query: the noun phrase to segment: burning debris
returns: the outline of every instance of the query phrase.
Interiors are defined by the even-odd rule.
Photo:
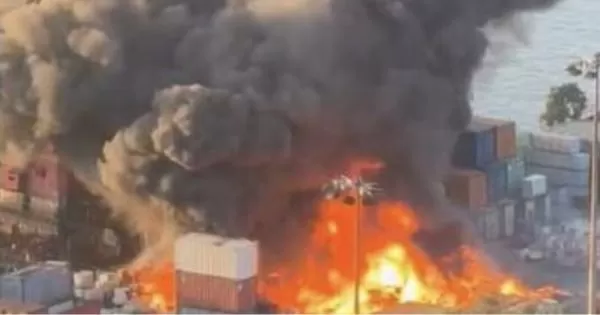
[[[0,160],[24,165],[49,142],[54,142],[63,160],[82,181],[109,202],[116,217],[146,241],[145,259],[162,256],[181,229],[201,229],[260,239],[265,251],[265,265],[271,269],[296,256],[306,257],[306,242],[320,233],[317,218],[318,189],[332,176],[349,169],[358,160],[371,157],[385,165],[377,175],[390,200],[402,200],[418,219],[411,219],[403,232],[392,232],[395,244],[381,239],[386,233],[374,233],[373,256],[367,255],[368,264],[381,264],[391,259],[402,260],[399,281],[422,291],[394,293],[399,299],[438,302],[440,292],[454,292],[445,303],[458,304],[472,294],[455,277],[434,272],[431,284],[415,266],[429,261],[425,254],[407,242],[417,224],[424,231],[459,217],[447,207],[440,186],[457,135],[470,121],[469,93],[471,80],[489,46],[482,26],[502,27],[518,12],[549,8],[559,0],[458,0],[420,1],[398,0],[247,0],[243,1],[43,0],[8,11],[0,19]],[[308,286],[308,298],[301,284],[280,300],[290,304],[295,293],[312,309],[345,308],[322,295],[335,296],[330,286],[321,287],[321,277],[314,286]],[[331,285],[343,286],[348,271],[339,270],[330,274]],[[378,215],[394,215],[392,211],[377,211]],[[502,282],[496,282],[489,289],[497,290]]]

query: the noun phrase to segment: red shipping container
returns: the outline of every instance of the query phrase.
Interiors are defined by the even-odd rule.
[[[27,192],[32,196],[40,197],[44,199],[55,200],[61,199],[66,194],[67,182],[67,173],[61,166],[57,160],[52,158],[41,158],[32,163],[28,172],[27,183]]]
[[[446,196],[453,202],[459,205],[468,207],[471,209],[479,209],[488,203],[487,194],[487,181],[485,173],[474,170],[452,169],[445,183]]]
[[[11,191],[21,191],[23,182],[23,177],[21,173],[20,173],[18,169],[8,165],[0,165],[0,189]]]
[[[257,302],[257,283],[255,277],[244,280],[236,280],[213,276],[181,271],[176,271],[176,282],[177,300],[178,308],[186,307],[191,308],[205,309],[223,312],[240,313],[252,313],[256,306]]]

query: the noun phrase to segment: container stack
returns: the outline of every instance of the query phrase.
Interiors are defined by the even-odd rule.
[[[518,224],[518,228],[523,232],[533,232],[537,226],[550,224],[553,218],[551,210],[552,210],[550,196],[548,193],[548,186],[546,176],[539,174],[532,174],[523,179],[522,184],[522,198],[519,202],[516,216]]]
[[[67,192],[67,173],[60,164],[53,148],[49,147],[41,154],[39,158],[32,163],[30,168],[27,173],[27,187],[26,191],[29,198],[28,203],[28,209],[37,216],[53,219],[55,218],[59,209],[65,205]]]
[[[237,313],[252,313],[257,303],[257,285],[256,278],[258,271],[258,243],[243,239],[228,239],[208,234],[190,233],[179,238],[175,243],[176,295],[178,313],[199,313],[214,312]]]
[[[446,194],[450,201],[456,204],[471,209],[477,218],[479,228],[486,239],[490,241],[497,240],[502,237],[510,237],[514,232],[515,202],[510,198],[519,191],[525,171],[523,161],[517,158],[516,133],[515,122],[481,117],[474,117],[466,131],[459,136],[452,159],[453,168],[446,181]]]
[[[18,271],[4,275],[0,279],[0,299],[23,303],[40,305],[47,309],[64,309],[73,305],[73,290],[71,273],[66,263],[50,261],[30,266]]]
[[[577,197],[587,197],[588,193],[590,158],[588,153],[583,152],[582,143],[580,139],[576,137],[547,133],[529,133],[529,140],[530,147],[525,149],[525,157],[527,170],[529,174],[542,174],[546,176],[550,190],[565,188],[570,198]]]

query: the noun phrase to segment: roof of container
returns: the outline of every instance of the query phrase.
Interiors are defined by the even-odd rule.
[[[509,124],[513,124],[516,122],[509,120],[497,118],[485,117],[476,116],[472,118],[472,123],[473,121],[475,122],[483,125],[494,126],[500,126]]]
[[[25,276],[43,269],[56,269],[57,267],[64,268],[68,266],[66,262],[58,261],[46,261],[44,262],[43,262],[28,266],[19,270],[13,272],[5,275],[6,276]]]
[[[18,301],[5,299],[0,299],[0,311],[4,311],[4,312],[16,314],[20,313],[25,314],[34,312],[38,312],[43,310],[43,306],[38,304],[30,303],[23,303]]]
[[[245,247],[257,247],[258,243],[255,241],[251,241],[247,239],[236,239],[223,237],[211,234],[201,233],[189,233],[180,237],[176,242],[192,242],[196,243],[209,244],[213,246],[224,246],[236,248]]]
[[[593,140],[593,121],[576,121],[568,122],[564,124],[558,124],[548,129],[553,133],[577,137],[589,140]]]

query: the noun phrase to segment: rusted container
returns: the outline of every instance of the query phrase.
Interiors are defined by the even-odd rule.
[[[24,177],[22,173],[18,169],[11,166],[2,164],[0,167],[0,189],[8,191],[22,191],[24,182]]]
[[[239,239],[225,238],[209,234],[199,233],[189,233],[178,238],[175,244],[175,269],[188,272],[208,275],[236,280],[240,280],[255,277],[258,271],[258,243],[244,239]]]
[[[487,179],[485,173],[476,170],[456,169],[452,169],[445,182],[445,188],[447,197],[453,202],[459,205],[468,207],[474,210],[481,208],[488,203],[487,192]]]
[[[481,123],[486,125],[493,126],[494,130],[494,137],[496,158],[500,160],[515,157],[517,152],[516,137],[516,127],[515,122],[507,120],[497,119],[496,118],[478,117],[478,119]]]
[[[31,196],[52,200],[58,200],[66,194],[68,174],[65,169],[61,166],[57,160],[50,158],[41,158],[33,162],[27,173],[27,193]]]
[[[11,209],[21,210],[24,209],[26,197],[24,193],[14,190],[10,190],[0,189],[0,207]]]
[[[192,308],[224,312],[239,313],[244,312],[251,313],[256,308],[257,300],[257,283],[255,277],[244,280],[235,280],[219,277],[199,274],[182,271],[176,271],[176,290],[178,309],[187,308]]]

